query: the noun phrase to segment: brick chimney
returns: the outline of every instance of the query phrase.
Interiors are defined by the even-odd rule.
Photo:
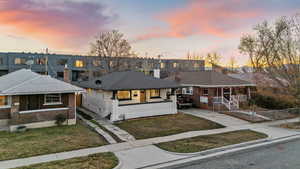
[[[181,76],[179,72],[176,72],[175,75],[175,81],[179,83],[181,80]]]
[[[71,82],[70,77],[70,71],[67,65],[67,63],[64,68],[64,81],[68,83],[70,83]]]

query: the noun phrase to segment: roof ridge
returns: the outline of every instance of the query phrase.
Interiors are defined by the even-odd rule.
[[[37,79],[42,77],[40,76],[33,78],[25,81],[19,84],[14,86],[0,92],[7,92],[8,91],[16,88],[27,83]]]

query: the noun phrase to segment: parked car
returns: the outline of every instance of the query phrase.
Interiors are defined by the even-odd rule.
[[[179,109],[184,108],[188,108],[192,107],[193,103],[191,98],[185,97],[184,96],[180,94],[181,95],[177,95],[177,108]]]

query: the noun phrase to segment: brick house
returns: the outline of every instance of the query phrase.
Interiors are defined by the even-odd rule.
[[[218,108],[226,109],[231,110],[235,109],[239,109],[239,105],[242,103],[246,103],[251,97],[251,92],[254,92],[256,89],[256,85],[250,82],[231,77],[222,73],[214,71],[201,71],[197,72],[179,72],[167,78],[167,79],[174,80],[181,84],[184,88],[179,91],[184,97],[188,97],[192,99],[194,106],[199,108],[210,109],[216,108],[213,106],[218,106]]]
[[[27,69],[22,69],[0,77],[0,128],[8,127],[10,131],[15,131],[18,127],[23,126],[30,128],[49,127],[55,125],[56,119],[59,114],[64,115],[67,119],[64,124],[71,125],[76,123],[76,94],[83,92],[83,89],[62,81],[50,77],[50,76],[38,74]]]

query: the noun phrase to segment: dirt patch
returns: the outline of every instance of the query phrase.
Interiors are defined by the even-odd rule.
[[[257,116],[254,116],[243,113],[235,112],[221,112],[224,114],[237,118],[253,123],[259,123],[269,121],[265,119]]]

